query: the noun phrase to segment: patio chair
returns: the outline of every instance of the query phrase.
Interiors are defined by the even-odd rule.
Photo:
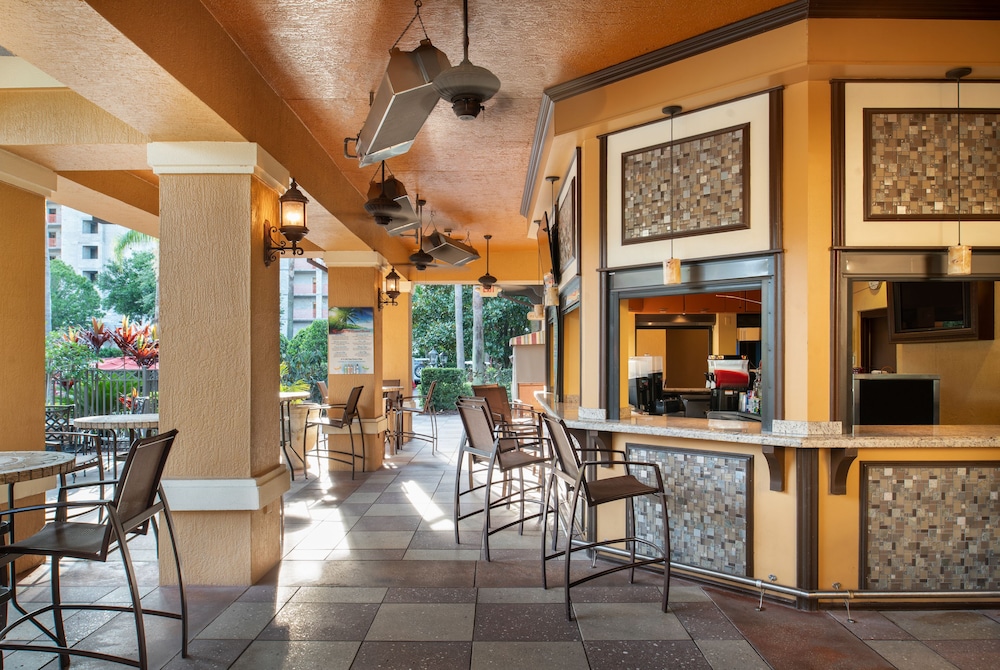
[[[494,434],[487,405],[481,402],[470,402],[462,397],[457,404],[467,438],[460,446],[457,459],[454,506],[455,541],[459,543],[459,522],[480,513],[484,514],[482,537],[485,560],[490,561],[489,537],[495,533],[515,525],[519,525],[519,533],[523,533],[523,521],[543,517],[542,510],[530,516],[525,515],[526,494],[533,491],[540,492],[538,501],[541,508],[546,502],[542,482],[525,487],[524,470],[548,462],[550,457],[547,451],[522,450],[520,438]],[[463,458],[468,452],[488,462],[486,477],[483,484],[472,486],[466,491],[461,491],[461,475]],[[516,518],[495,528],[492,524],[492,509],[503,506],[507,506],[516,501],[519,505]],[[482,507],[466,513],[461,512],[462,497],[477,491],[483,491],[484,499]],[[492,492],[494,486],[499,483],[503,485],[502,494],[494,499]],[[513,475],[517,475],[519,485],[515,489],[513,482]],[[498,482],[493,479],[498,473],[503,478]]]
[[[540,438],[542,434],[541,414],[531,406],[517,401],[510,402],[506,387],[496,384],[472,385],[474,395],[485,398],[493,415],[494,422],[498,430],[525,435],[529,435]]]
[[[317,467],[320,468],[320,458],[350,465],[352,480],[355,476],[357,459],[361,461],[361,471],[365,472],[364,444],[358,405],[363,386],[352,387],[346,403],[317,405],[306,409],[303,436],[303,453],[306,453],[307,441],[306,437],[310,428],[317,429],[316,442],[313,451],[317,459]],[[341,429],[346,427],[350,438],[350,451],[331,449],[326,429],[331,428]],[[361,441],[361,450],[359,454],[355,443],[352,426],[356,420],[359,426],[359,437]],[[316,412],[316,416],[311,415]]]
[[[565,555],[565,602],[567,619],[572,621],[571,588],[608,574],[629,569],[629,582],[633,581],[635,567],[659,564],[663,566],[662,612],[666,612],[669,594],[670,566],[669,520],[665,492],[659,467],[654,463],[627,460],[625,451],[604,449],[576,449],[564,421],[545,415],[543,420],[551,440],[555,456],[548,483],[542,523],[541,554],[543,588],[547,588],[546,563],[552,559]],[[616,501],[625,501],[625,538],[594,540],[585,525],[595,507]],[[624,543],[628,553],[628,562],[620,563],[571,579],[571,553],[583,550],[589,551]],[[662,546],[636,536],[634,502],[639,496],[650,496],[662,506]],[[600,478],[588,476],[587,471],[593,465],[624,467],[624,474]],[[548,511],[554,509],[552,553],[547,553]],[[632,468],[646,468],[648,484],[632,475]],[[565,530],[566,548],[558,550],[558,534],[560,526]],[[636,544],[648,547],[654,556],[636,556]],[[580,460],[581,454],[593,453],[601,459]],[[556,497],[556,503],[550,507],[550,497]],[[592,567],[596,566],[596,552],[593,557]],[[586,508],[578,510],[581,501]]]
[[[400,403],[396,410],[402,414],[399,418],[401,425],[403,417],[407,414],[429,417],[430,433],[417,432],[411,428],[410,432],[400,428],[400,438],[397,443],[401,446],[405,442],[412,439],[428,442],[432,445],[432,454],[436,454],[437,439],[438,435],[434,394],[437,384],[436,380],[431,382],[425,395],[419,395],[400,398]]]
[[[121,470],[121,476],[111,500],[68,501],[67,487],[61,490],[58,502],[13,509],[0,513],[0,517],[9,518],[22,513],[56,510],[56,520],[48,522],[37,533],[19,541],[0,546],[0,563],[7,564],[22,556],[50,557],[51,603],[26,612],[0,629],[0,650],[41,652],[59,654],[61,667],[66,667],[72,655],[144,668],[149,666],[143,615],[149,614],[181,621],[181,645],[183,658],[188,656],[188,624],[187,603],[173,521],[161,484],[162,473],[177,433],[172,430],[152,437],[142,438],[135,442]],[[178,581],[180,604],[180,612],[144,608],[127,540],[130,535],[146,532],[157,514],[163,514],[169,532]],[[63,558],[103,562],[116,550],[120,553],[130,594],[130,604],[94,603],[67,603],[63,601],[60,586],[60,563]],[[102,651],[68,646],[63,612],[78,610],[130,612],[134,618],[138,658],[123,657]],[[102,520],[86,522],[66,520],[70,509],[100,507],[104,512]],[[15,639],[9,635],[16,627],[31,623],[42,632],[41,642],[29,643],[20,631]],[[50,614],[52,621],[52,629],[44,624]]]

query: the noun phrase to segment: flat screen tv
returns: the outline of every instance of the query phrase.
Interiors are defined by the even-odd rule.
[[[889,340],[894,343],[993,339],[994,321],[994,283],[990,281],[905,281],[901,282],[887,282],[887,310],[889,321]]]
[[[853,378],[853,425],[935,425],[939,423],[939,397],[940,379],[938,375],[916,374],[855,374]]]

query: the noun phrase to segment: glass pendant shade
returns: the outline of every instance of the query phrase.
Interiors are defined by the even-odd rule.
[[[667,285],[674,285],[681,284],[681,263],[680,259],[675,258],[671,258],[663,261],[663,283]]]
[[[972,248],[968,245],[955,245],[948,248],[947,271],[947,275],[970,275],[972,270]]]

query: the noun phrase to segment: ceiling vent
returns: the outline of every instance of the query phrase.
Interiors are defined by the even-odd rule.
[[[413,143],[417,134],[440,98],[432,82],[439,73],[451,67],[447,56],[431,44],[430,39],[423,39],[418,48],[411,52],[404,52],[396,48],[391,49],[389,64],[378,90],[374,96],[366,121],[357,137],[344,139],[345,156],[359,159],[361,168],[407,152]],[[356,146],[356,156],[349,153],[348,144],[353,140]]]
[[[424,250],[436,259],[454,266],[463,266],[479,258],[478,252],[471,246],[450,238],[448,235],[435,231],[425,237],[423,245]]]

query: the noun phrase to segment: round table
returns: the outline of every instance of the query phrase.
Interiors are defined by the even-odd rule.
[[[102,430],[111,431],[113,446],[112,462],[114,478],[118,476],[118,430],[129,430],[128,446],[135,441],[136,431],[144,431],[147,435],[158,429],[159,419],[158,413],[140,413],[138,414],[119,414],[97,415],[74,418],[73,423],[76,428],[83,430]]]
[[[61,474],[68,472],[72,469],[75,463],[75,455],[70,453],[41,451],[9,451],[0,453],[0,484],[9,484]]]

